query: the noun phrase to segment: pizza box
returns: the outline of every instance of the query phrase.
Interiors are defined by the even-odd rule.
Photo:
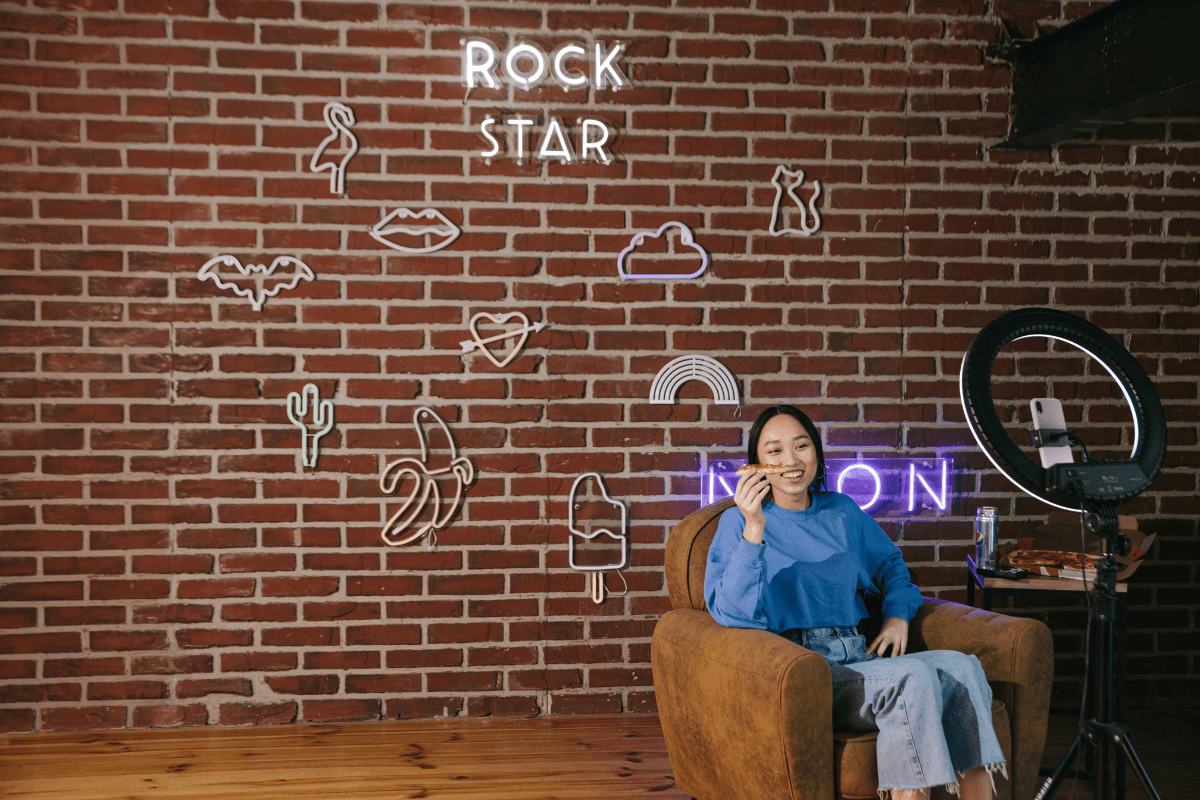
[[[1077,513],[1055,511],[1049,514],[1046,524],[1034,527],[1028,522],[1018,538],[1019,547],[1013,549],[1054,550],[1079,552],[1081,540],[1080,519]],[[1116,578],[1118,582],[1126,581],[1136,571],[1155,540],[1155,534],[1147,535],[1138,530],[1136,518],[1129,516],[1119,515],[1118,520],[1119,530],[1131,539],[1132,548],[1127,556],[1114,556],[1119,566]],[[1025,568],[1032,574],[1076,580],[1084,580],[1084,573],[1078,570],[1041,566]],[[1084,554],[1096,556],[1100,555],[1100,538],[1092,534],[1084,533]],[[1094,578],[1094,571],[1090,567],[1087,571],[1088,580]]]

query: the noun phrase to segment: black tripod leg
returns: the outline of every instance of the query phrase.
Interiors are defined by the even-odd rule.
[[[1130,740],[1125,733],[1121,732],[1117,738],[1117,742],[1123,751],[1126,758],[1132,766],[1139,781],[1148,798],[1152,800],[1162,800],[1151,781],[1146,770],[1137,755]]]
[[[1115,762],[1115,778],[1114,785],[1115,791],[1114,796],[1115,800],[1126,800],[1126,772],[1125,768],[1126,760],[1117,758]]]
[[[1115,625],[1116,649],[1116,696],[1114,710],[1114,720],[1118,723],[1125,723],[1125,685],[1127,642],[1127,600],[1125,594],[1118,594],[1115,605],[1116,621]],[[1126,792],[1125,760],[1118,760],[1116,767],[1116,783],[1117,791],[1116,800],[1125,800]]]
[[[1084,735],[1082,728],[1069,747],[1066,753],[1054,769],[1050,776],[1035,796],[1034,800],[1044,800],[1052,794],[1066,773],[1079,748]]]

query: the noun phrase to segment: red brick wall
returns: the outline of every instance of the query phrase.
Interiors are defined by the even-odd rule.
[[[958,404],[957,365],[976,330],[1005,309],[1048,305],[1090,318],[1123,340],[1157,381],[1171,420],[1171,454],[1155,488],[1131,506],[1161,541],[1131,596],[1131,696],[1143,699],[1196,699],[1196,671],[1197,257],[1200,120],[1147,120],[1040,152],[993,149],[1006,133],[1009,71],[982,56],[1003,15],[1031,36],[1104,4],[1063,0],[686,0],[632,3],[320,2],[316,0],[24,0],[0,3],[0,347],[0,729],[18,731],[476,715],[653,710],[649,633],[668,604],[661,569],[665,530],[696,506],[700,452],[737,449],[753,413],[769,402],[795,399],[818,418],[832,455],[951,455],[959,499],[949,517],[881,520],[901,545],[924,592],[959,599],[974,506],[999,504],[1007,537],[1046,509],[1015,499],[973,446]],[[438,408],[481,473],[436,550],[384,548],[378,530],[396,506],[376,485],[386,461],[417,454],[410,418],[418,404]],[[549,46],[590,37],[629,43],[623,63],[638,87],[620,93],[465,93],[458,76],[460,38],[471,34],[533,38]],[[483,163],[478,121],[499,108],[603,116],[619,131],[611,166]],[[582,575],[567,568],[566,493],[579,472],[602,471],[612,495],[631,505],[629,595],[593,605]],[[618,282],[615,256],[634,233],[674,219],[690,224],[713,263],[697,282]],[[267,301],[262,312],[196,278],[203,262],[225,252],[248,262],[293,254],[312,266],[318,279]],[[649,382],[668,358],[691,352],[715,356],[738,376],[746,405],[739,420],[693,382],[675,407],[648,405]],[[426,257],[394,254],[365,235],[383,213],[401,205],[441,208],[466,231],[450,249]],[[782,162],[824,182],[822,233],[812,238],[767,236],[773,169]],[[550,323],[504,371],[457,348],[476,311],[542,313]],[[326,132],[321,107],[337,98],[354,108],[360,146],[339,199],[307,161]],[[338,406],[317,470],[303,468],[283,398],[311,380]],[[1064,680],[1079,674],[1079,612],[1052,609]]]

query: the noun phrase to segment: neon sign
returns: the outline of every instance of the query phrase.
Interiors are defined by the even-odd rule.
[[[826,461],[827,476],[826,487],[849,496],[865,511],[878,516],[912,516],[924,514],[940,515],[948,512],[951,498],[950,473],[953,467],[951,458],[881,458],[877,459],[830,459]],[[709,460],[702,468],[702,503],[706,505],[732,495],[738,479],[734,473],[744,463],[738,460]]]
[[[587,75],[566,69],[566,61],[581,61],[589,53],[582,45],[572,43],[559,46],[550,57],[538,45],[526,42],[514,46],[502,55],[490,41],[479,39],[463,40],[462,71],[463,81],[469,89],[481,85],[494,89],[502,88],[501,80],[496,73],[496,67],[502,65],[503,81],[528,92],[542,85],[550,75],[566,91],[585,88],[589,83]],[[597,90],[626,88],[630,83],[616,62],[626,46],[618,41],[609,48],[602,42],[596,42],[593,49],[594,61],[590,84]]]
[[[506,85],[525,91],[533,91],[552,78],[565,92],[589,89],[617,91],[632,84],[617,62],[625,49],[625,43],[594,42],[590,49],[579,43],[562,44],[549,54],[535,43],[521,42],[502,53],[492,42],[482,39],[463,39],[461,79],[468,90],[480,86],[491,89],[501,89]],[[546,115],[545,126],[536,146],[526,147],[531,138],[528,130],[537,124],[537,119],[521,115],[504,116],[488,115],[480,124],[479,131],[491,147],[479,155],[488,160],[504,152],[512,154],[520,165],[527,156],[541,160],[556,159],[562,163],[593,160],[608,164],[614,159],[604,147],[614,134],[604,121],[592,118],[579,118],[578,148],[574,147],[566,127],[558,117]],[[583,63],[591,65],[590,74],[575,67]]]
[[[588,118],[581,118],[580,153],[573,148],[565,127],[559,118],[551,116],[535,150],[529,150],[540,160],[558,159],[562,163],[571,163],[578,160],[597,160],[607,165],[613,158],[604,148],[612,133],[604,121]],[[527,135],[525,129],[536,125],[536,120],[518,115],[504,118],[501,123],[496,118],[488,116],[480,123],[480,133],[491,144],[491,149],[480,153],[482,157],[490,159],[502,152],[501,142],[492,134],[490,128],[499,124],[504,124],[515,130],[515,157],[518,164],[522,164],[526,153]],[[512,152],[512,148],[505,147],[505,152]],[[506,145],[512,138],[506,137]]]

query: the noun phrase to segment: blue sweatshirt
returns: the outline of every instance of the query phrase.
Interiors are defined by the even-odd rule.
[[[767,500],[762,506],[766,520],[763,544],[754,544],[742,538],[746,518],[735,505],[722,514],[708,557],[704,594],[711,613],[718,623],[730,627],[763,629],[778,633],[790,629],[855,625],[868,615],[859,590],[883,595],[883,617],[897,616],[909,622],[924,601],[917,587],[912,584],[900,550],[873,519],[842,493],[813,493],[810,508],[803,511],[786,510]]]

